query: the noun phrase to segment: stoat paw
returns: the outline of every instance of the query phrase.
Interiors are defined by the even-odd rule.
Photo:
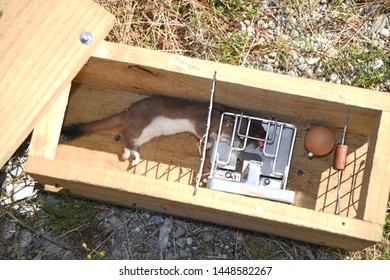
[[[131,154],[131,150],[127,148],[124,148],[124,150],[122,156],[123,160],[126,160],[130,158]]]
[[[131,154],[135,157],[134,158],[131,163],[132,166],[134,166],[140,163],[141,159],[140,160],[140,155],[137,151],[131,150]]]

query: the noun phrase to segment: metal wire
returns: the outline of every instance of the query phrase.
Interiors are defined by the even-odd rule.
[[[340,168],[338,171],[338,182],[337,199],[337,203],[338,215],[341,215],[341,201],[340,203],[341,197],[341,181],[342,171]],[[343,134],[341,142],[341,145],[344,145],[346,136],[346,132],[349,119],[350,109],[348,108],[344,125]]]
[[[212,113],[214,97],[215,92],[216,78],[217,73],[215,70],[213,78],[211,91],[210,96],[210,100],[209,107],[208,116],[205,135],[204,136],[203,144],[203,148],[200,167],[199,170],[194,188],[193,195],[196,195],[197,190],[200,184],[203,171],[204,167],[206,154],[208,139]]]

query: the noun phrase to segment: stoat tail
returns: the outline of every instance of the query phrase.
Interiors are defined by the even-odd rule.
[[[82,123],[67,125],[63,127],[60,136],[60,142],[70,141],[83,136],[89,134],[100,131],[112,129],[120,126],[123,116],[123,112],[100,120],[87,123]]]

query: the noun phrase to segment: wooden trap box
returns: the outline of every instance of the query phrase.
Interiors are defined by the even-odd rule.
[[[111,43],[103,42],[73,80],[71,89],[63,92],[34,130],[26,171],[39,182],[56,186],[49,189],[55,191],[63,188],[78,196],[139,208],[257,231],[320,244],[354,250],[363,248],[381,240],[389,192],[390,138],[390,96],[377,92],[227,65]],[[63,144],[58,144],[59,133],[63,124],[96,120],[127,108],[131,103],[147,96],[158,94],[209,101],[213,73],[217,70],[216,102],[257,112],[268,118],[273,118],[296,125],[298,129],[287,189],[296,191],[296,204],[292,205],[202,188],[193,196],[193,185],[200,162],[196,137],[186,134],[157,138],[146,144],[140,150],[142,162],[134,167],[129,167],[129,161],[121,161],[122,145],[114,140],[117,131],[102,132]],[[337,215],[337,171],[332,168],[333,154],[319,158],[308,159],[303,143],[304,134],[312,124],[326,125],[334,129],[337,139],[341,138],[347,107],[350,111],[347,138],[349,152],[341,188],[341,216]]]

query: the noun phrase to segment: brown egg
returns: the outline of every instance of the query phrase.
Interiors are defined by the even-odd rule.
[[[330,128],[323,126],[314,126],[308,130],[305,136],[304,140],[304,144],[307,151],[312,153],[315,156],[322,156],[327,154],[331,152],[335,144],[334,134]]]

